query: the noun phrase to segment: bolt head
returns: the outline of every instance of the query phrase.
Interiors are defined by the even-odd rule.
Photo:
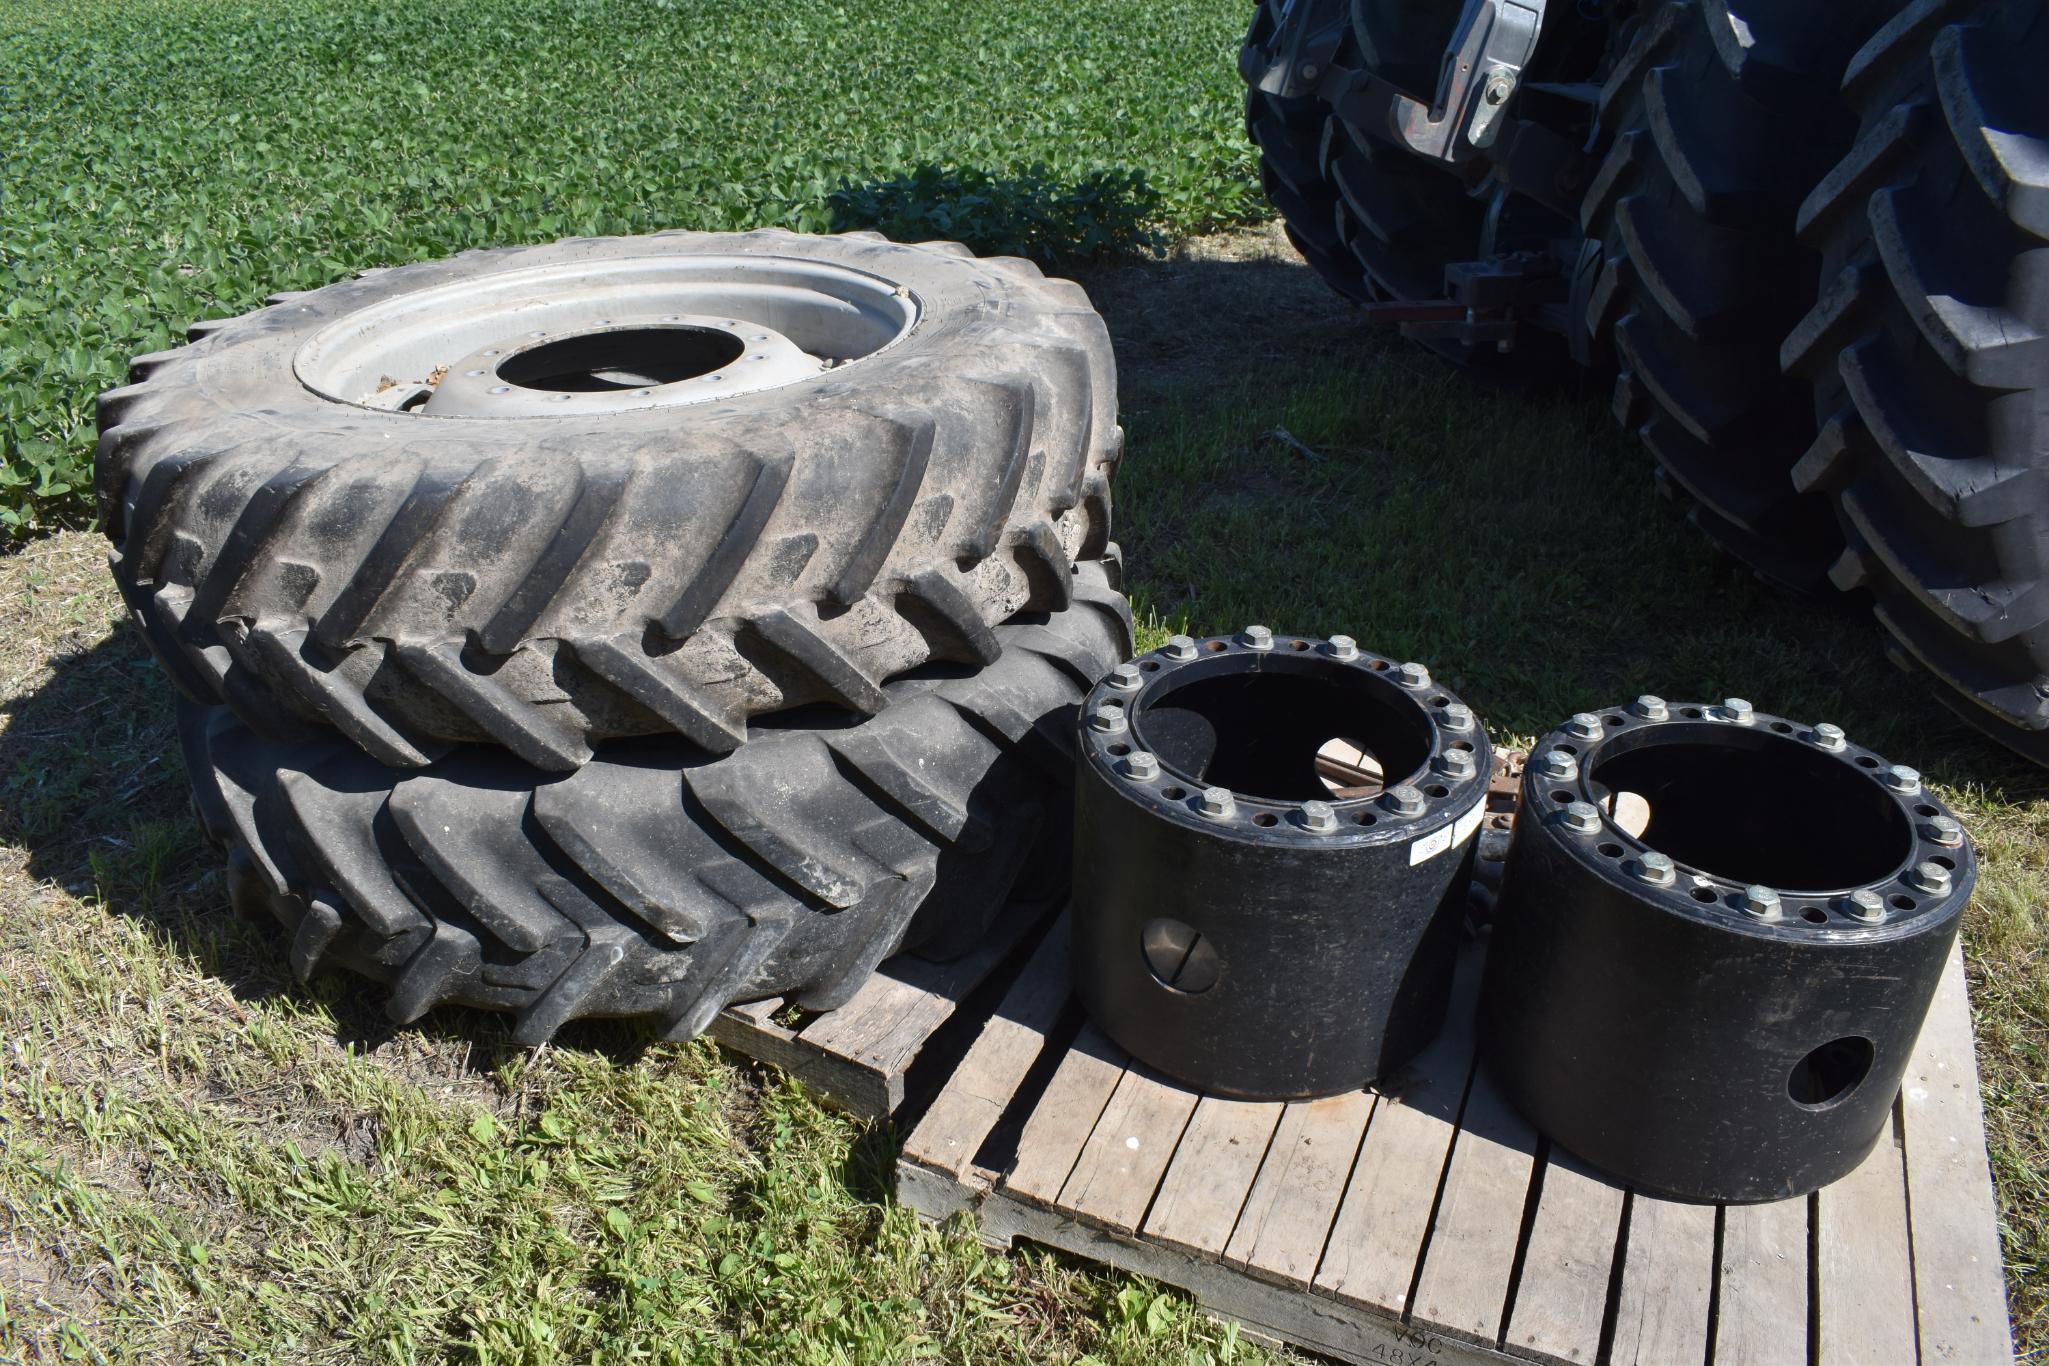
[[[1105,702],[1095,711],[1090,720],[1091,727],[1097,732],[1105,734],[1116,734],[1124,732],[1128,727],[1123,706],[1113,702]]]
[[[1597,807],[1585,801],[1574,801],[1565,808],[1565,823],[1569,829],[1579,833],[1597,833],[1602,827],[1601,815]]]
[[[1842,751],[1846,746],[1846,736],[1841,728],[1831,723],[1823,722],[1814,726],[1808,736],[1809,740],[1818,747],[1833,752]]]
[[[1397,814],[1411,816],[1421,814],[1425,808],[1425,799],[1423,793],[1413,785],[1404,783],[1389,789],[1382,795],[1381,804],[1387,809]]]
[[[1575,715],[1567,722],[1566,730],[1576,738],[1587,740],[1597,739],[1603,734],[1604,724],[1597,714],[1582,712]]]
[[[1339,827],[1333,807],[1327,802],[1312,800],[1303,803],[1299,810],[1301,824],[1310,831],[1316,833],[1331,833]]]
[[[1360,653],[1357,644],[1353,638],[1346,635],[1336,635],[1329,637],[1326,646],[1327,651],[1334,658],[1346,661],[1356,659]]]
[[[1862,922],[1873,923],[1882,922],[1886,917],[1886,906],[1879,894],[1869,889],[1859,889],[1848,896],[1845,909],[1849,915]]]
[[[1676,872],[1672,860],[1666,855],[1654,851],[1645,853],[1635,862],[1634,869],[1640,879],[1656,885],[1669,885],[1675,880]]]
[[[1909,875],[1910,883],[1925,892],[1938,895],[1949,893],[1952,884],[1950,871],[1939,864],[1930,861],[1919,864]]]
[[[1921,776],[1917,770],[1904,765],[1893,765],[1884,771],[1883,781],[1889,789],[1902,794],[1912,794],[1921,790]]]
[[[1158,776],[1160,769],[1156,756],[1148,751],[1135,751],[1125,757],[1122,766],[1122,771],[1127,777],[1137,781],[1151,781]]]
[[[1204,815],[1218,819],[1228,818],[1235,813],[1235,800],[1231,789],[1220,787],[1208,787],[1203,790],[1200,797],[1200,809]]]
[[[1960,823],[1952,817],[1945,815],[1938,815],[1929,822],[1929,833],[1934,842],[1944,847],[1960,847],[1963,842],[1963,830]]]
[[[1669,719],[1669,709],[1664,699],[1654,695],[1646,694],[1638,697],[1630,708],[1632,713],[1644,719],[1656,721]]]
[[[1424,688],[1431,684],[1431,676],[1427,668],[1421,663],[1410,661],[1399,665],[1396,671],[1398,680],[1403,686],[1411,688]]]
[[[1754,719],[1754,709],[1751,703],[1745,699],[1732,697],[1723,700],[1719,711],[1722,719],[1736,724],[1745,725],[1751,724]]]
[[[1240,643],[1247,648],[1256,651],[1270,651],[1274,643],[1271,630],[1263,625],[1250,625],[1245,628],[1239,637]]]
[[[1752,884],[1743,889],[1742,908],[1746,913],[1759,918],[1772,918],[1779,914],[1781,903],[1779,895],[1775,889],[1759,884]]]
[[[1466,704],[1453,702],[1442,709],[1439,714],[1441,724],[1447,729],[1460,732],[1471,730],[1474,723],[1474,714]]]
[[[1468,751],[1455,749],[1446,751],[1436,757],[1434,765],[1438,770],[1455,779],[1469,778],[1478,770],[1474,755]]]
[[[1111,688],[1121,691],[1136,691],[1142,683],[1142,674],[1138,666],[1132,663],[1124,663],[1116,666],[1109,675],[1108,683]]]
[[[1192,660],[1198,655],[1195,640],[1186,635],[1178,634],[1170,637],[1162,651],[1168,659],[1180,662]]]
[[[1574,780],[1578,774],[1578,764],[1575,756],[1563,750],[1555,748],[1546,752],[1542,757],[1539,770],[1542,776],[1550,780],[1562,782]]]

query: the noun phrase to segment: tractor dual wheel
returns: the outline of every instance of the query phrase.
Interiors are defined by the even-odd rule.
[[[696,1035],[726,1003],[781,995],[820,1011],[842,1003],[886,954],[915,947],[940,958],[969,950],[1016,891],[1057,895],[1066,870],[1075,702],[1131,649],[1130,614],[1105,561],[1081,568],[1067,610],[1025,614],[993,630],[1000,655],[988,666],[926,665],[885,685],[890,707],[872,719],[814,707],[721,757],[673,736],[607,742],[575,775],[548,774],[501,750],[472,745],[424,769],[391,769],[334,735],[293,745],[262,741],[223,708],[183,703],[179,721],[197,809],[209,835],[228,849],[231,898],[244,913],[273,915],[291,931],[290,963],[302,981],[323,964],[341,965],[385,986],[390,1018],[403,1024],[444,1003],[515,1013],[514,1040],[535,1045],[577,1017],[650,1017],[667,1038]]]
[[[1617,32],[1618,51],[1600,95],[1597,140],[1607,150],[1581,207],[1581,225],[1602,259],[1583,324],[1595,347],[1613,351],[1618,366],[1613,411],[1656,457],[1661,480],[1710,539],[1768,581],[1797,592],[1821,590],[1841,543],[1825,499],[1796,488],[1790,472],[1813,438],[1812,400],[1804,383],[1779,373],[1778,345],[1815,295],[1821,261],[1793,232],[1801,198],[1854,139],[1855,120],[1837,107],[1836,86],[1852,54],[1894,7],[1882,1],[1807,0],[1733,10],[1727,0],[1657,0]]]
[[[1852,742],[1833,724],[1804,724],[1756,712],[1746,700],[1684,705],[1646,696],[1632,705],[1579,714],[1537,743],[1523,774],[1512,842],[1489,942],[1481,1015],[1481,1053],[1497,1086],[1548,1137],[1639,1191],[1691,1200],[1762,1201],[1801,1195],[1853,1171],[1883,1133],[1976,879],[1975,855],[1958,821],[1915,773]]]
[[[1901,660],[1927,668],[1959,713],[2036,762],[2049,763],[2049,106],[2038,87],[2049,56],[2049,10],[2022,0],[1908,6],[1858,54],[1843,82],[1843,95],[1862,120],[1859,140],[1805,201],[1799,230],[1824,261],[1820,301],[1784,342],[1783,363],[1813,386],[1819,435],[1794,472],[1802,487],[1832,498],[1847,547],[1831,573],[1839,587],[1867,590]]]
[[[189,698],[225,705],[256,731],[284,741],[322,722],[386,765],[421,767],[462,741],[491,742],[544,771],[574,771],[606,737],[675,732],[713,753],[736,749],[754,717],[820,701],[871,715],[887,702],[886,680],[928,661],[988,664],[998,656],[994,626],[1016,613],[1066,607],[1075,563],[1101,555],[1109,537],[1109,475],[1121,447],[1109,337],[1080,288],[1016,259],[978,259],[956,244],[898,245],[869,233],[827,237],[765,232],[568,240],[384,270],[193,329],[191,345],[134,362],[131,384],[101,397],[97,490],[117,581],[159,659]]]

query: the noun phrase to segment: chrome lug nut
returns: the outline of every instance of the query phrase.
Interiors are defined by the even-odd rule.
[[[1643,719],[1655,721],[1662,721],[1668,719],[1670,714],[1668,706],[1664,699],[1655,695],[1646,694],[1638,697],[1630,707],[1632,713]]]
[[[1197,658],[1197,650],[1195,642],[1190,636],[1178,634],[1169,638],[1162,652],[1168,659],[1178,662],[1185,662]]]
[[[1602,824],[1599,808],[1585,801],[1574,801],[1565,808],[1565,823],[1568,828],[1578,833],[1589,834],[1600,832]]]
[[[1158,776],[1160,769],[1155,755],[1146,751],[1135,751],[1124,758],[1122,770],[1127,777],[1137,781],[1151,781]]]
[[[1883,780],[1886,786],[1893,791],[1905,795],[1909,795],[1919,792],[1921,788],[1921,776],[1917,770],[1904,765],[1893,765],[1884,771]]]
[[[1400,664],[1396,671],[1399,682],[1405,687],[1418,689],[1430,686],[1431,676],[1427,668],[1421,663],[1411,661]]]
[[[1744,889],[1741,905],[1744,911],[1751,916],[1762,919],[1774,919],[1780,914],[1781,900],[1775,889],[1759,884],[1751,884]]]
[[[1676,873],[1672,860],[1665,854],[1654,852],[1647,852],[1634,862],[1634,871],[1641,880],[1660,886],[1669,886],[1675,881]]]
[[[1422,814],[1425,808],[1425,799],[1423,793],[1413,785],[1404,783],[1390,789],[1383,794],[1381,801],[1385,808],[1399,815],[1414,816]]]
[[[1952,882],[1949,869],[1930,861],[1919,864],[1908,876],[1909,883],[1924,892],[1933,895],[1947,894],[1951,889]]]
[[[1539,771],[1544,778],[1558,782],[1573,781],[1578,775],[1578,765],[1576,757],[1562,749],[1555,748],[1546,752],[1541,759]]]
[[[1327,802],[1312,800],[1303,803],[1299,809],[1300,821],[1304,828],[1314,833],[1331,833],[1339,827],[1333,807]]]
[[[1245,628],[1239,637],[1239,642],[1247,648],[1256,651],[1271,651],[1274,643],[1271,630],[1263,625],[1250,625]]]
[[[1733,697],[1724,699],[1719,709],[1721,719],[1738,725],[1750,725],[1754,719],[1754,708],[1748,700]]]
[[[1359,651],[1356,641],[1347,635],[1334,635],[1329,638],[1325,647],[1332,657],[1342,661],[1349,661],[1358,658]]]
[[[1808,739],[1818,747],[1831,752],[1841,752],[1846,746],[1846,736],[1841,728],[1831,723],[1823,722],[1814,726],[1808,734]]]
[[[1208,787],[1203,790],[1200,797],[1200,810],[1206,816],[1216,819],[1227,819],[1235,813],[1235,800],[1231,789],[1220,787]]]
[[[1860,889],[1848,895],[1844,909],[1851,917],[1865,923],[1880,923],[1886,918],[1886,908],[1883,898],[1870,889]]]
[[[1600,738],[1603,733],[1603,722],[1598,715],[1587,712],[1580,712],[1571,717],[1566,726],[1568,733],[1579,739],[1590,740]]]

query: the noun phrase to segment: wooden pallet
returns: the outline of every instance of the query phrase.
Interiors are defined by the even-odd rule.
[[[885,961],[844,1005],[823,1014],[802,1014],[777,998],[726,1008],[706,1031],[717,1043],[749,1058],[775,1065],[806,1083],[832,1105],[870,1122],[890,1117],[903,1105],[920,1072],[939,1073],[958,1057],[995,1004],[1002,986],[995,979],[1046,932],[1061,908],[1055,902],[1010,905],[972,952],[952,961],[932,962],[907,953]],[[987,997],[986,1009],[973,1008],[979,990]]]
[[[906,1141],[897,1167],[899,1199],[930,1219],[970,1212],[996,1246],[1026,1239],[1176,1285],[1257,1333],[1352,1361],[1407,1364],[1517,1361],[1722,1364],[2010,1362],[2012,1354],[1961,957],[1952,957],[1885,1137],[1857,1172],[1807,1198],[1750,1206],[1691,1205],[1631,1193],[1540,1140],[1475,1065],[1472,1020],[1483,950],[1476,941],[1461,951],[1450,1025],[1422,1057],[1382,1088],[1306,1103],[1250,1103],[1203,1095],[1138,1065],[1082,1018],[1069,996],[1065,918],[1043,940]]]

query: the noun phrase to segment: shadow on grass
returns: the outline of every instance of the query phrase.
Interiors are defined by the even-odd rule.
[[[1006,174],[927,164],[888,181],[843,185],[830,196],[830,231],[871,230],[900,241],[954,240],[982,255],[1024,256],[1049,264],[1095,260],[1114,254],[1158,250],[1165,241],[1152,226],[1161,202],[1141,170],[1103,171],[1072,180],[1061,179],[1041,165]]]

